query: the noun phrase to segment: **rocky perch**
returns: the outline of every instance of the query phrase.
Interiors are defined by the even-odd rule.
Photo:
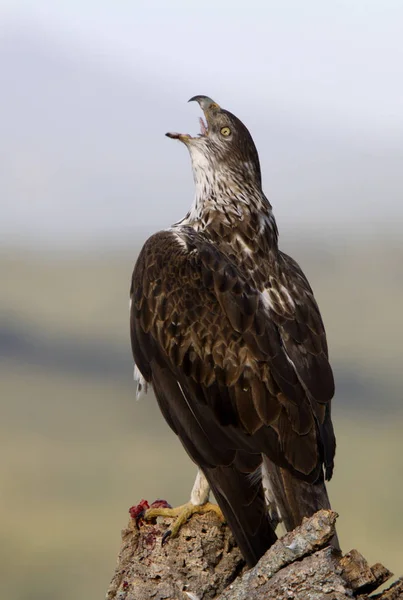
[[[283,600],[337,600],[356,598],[363,600],[395,600],[403,598],[403,578],[397,580],[388,589],[378,594],[370,595],[393,575],[379,563],[370,567],[361,554],[354,549],[344,555],[327,545],[334,534],[337,513],[323,509],[309,519],[304,519],[302,525],[278,540],[266,553],[254,568],[248,570],[227,526],[221,523],[215,514],[196,515],[181,529],[178,537],[163,545],[162,538],[169,525],[169,519],[149,524],[132,518],[127,528],[122,533],[122,544],[115,573],[106,596],[107,600]]]

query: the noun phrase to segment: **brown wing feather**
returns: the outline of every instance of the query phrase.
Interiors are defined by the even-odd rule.
[[[257,283],[253,277],[248,278],[221,252],[201,235],[190,229],[184,232],[186,247],[174,232],[161,232],[148,240],[140,255],[133,274],[131,324],[133,352],[136,364],[147,380],[155,384],[152,363],[163,365],[189,390],[193,411],[204,410],[208,417],[205,427],[214,420],[227,435],[216,443],[265,454],[300,477],[311,480],[317,478],[323,459],[319,427],[324,416],[314,405],[328,401],[333,392],[324,331],[319,312],[308,284],[298,266],[284,255],[281,282],[273,277],[271,285],[277,295],[269,313],[261,298]],[[283,287],[287,292],[285,299],[280,295]],[[290,295],[298,310],[293,310]],[[203,456],[199,456],[199,464],[203,465]]]

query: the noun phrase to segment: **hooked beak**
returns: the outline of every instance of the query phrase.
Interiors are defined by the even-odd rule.
[[[186,144],[192,140],[197,139],[201,137],[207,137],[209,133],[209,126],[212,115],[216,112],[221,110],[219,105],[210,98],[202,95],[198,95],[191,98],[189,102],[195,101],[199,104],[203,111],[206,120],[206,124],[201,117],[199,120],[200,122],[200,132],[197,136],[193,137],[188,134],[183,134],[172,132],[166,133],[166,136],[172,139],[177,139]]]
[[[200,106],[205,114],[209,112],[214,111],[220,110],[220,106],[210,98],[206,96],[200,95],[198,95],[193,97],[187,102],[191,102],[196,101]]]

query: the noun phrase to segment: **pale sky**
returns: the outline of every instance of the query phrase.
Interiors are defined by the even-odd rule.
[[[199,87],[210,90],[210,95],[237,94],[263,103],[269,100],[284,103],[297,102],[308,110],[355,122],[372,123],[374,128],[403,129],[403,37],[402,33],[403,7],[401,0],[275,0],[213,0],[199,2],[188,0],[79,1],[75,0],[3,0],[0,8],[6,28],[14,18],[37,22],[48,31],[72,44],[85,46],[102,60],[122,63],[128,68],[141,68],[150,76],[158,77],[168,83],[193,91]]]
[[[0,156],[4,171],[0,181],[1,212],[0,237],[13,241],[21,239],[53,240],[130,235],[131,226],[151,230],[169,225],[184,215],[194,196],[189,161],[184,150],[162,136],[168,130],[197,132],[198,107],[185,104],[189,97],[205,93],[241,118],[251,130],[260,153],[265,188],[280,223],[294,228],[313,225],[322,229],[356,226],[376,231],[380,221],[394,225],[403,219],[402,187],[403,133],[403,2],[399,0],[293,0],[171,1],[0,0]]]

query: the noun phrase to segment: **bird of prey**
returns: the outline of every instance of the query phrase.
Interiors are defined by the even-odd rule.
[[[168,137],[181,141],[190,153],[195,185],[195,200],[184,219],[149,238],[143,246],[134,269],[131,290],[131,340],[139,389],[151,384],[163,415],[199,469],[189,503],[182,508],[182,515],[212,507],[208,500],[211,489],[248,565],[252,566],[275,541],[276,517],[290,530],[321,508],[330,508],[325,482],[332,477],[335,444],[330,405],[334,392],[334,380],[329,362],[325,330],[311,287],[297,262],[279,250],[277,228],[271,205],[263,192],[258,154],[250,132],[239,119],[206,96],[194,96],[204,113],[199,136],[167,132]]]

